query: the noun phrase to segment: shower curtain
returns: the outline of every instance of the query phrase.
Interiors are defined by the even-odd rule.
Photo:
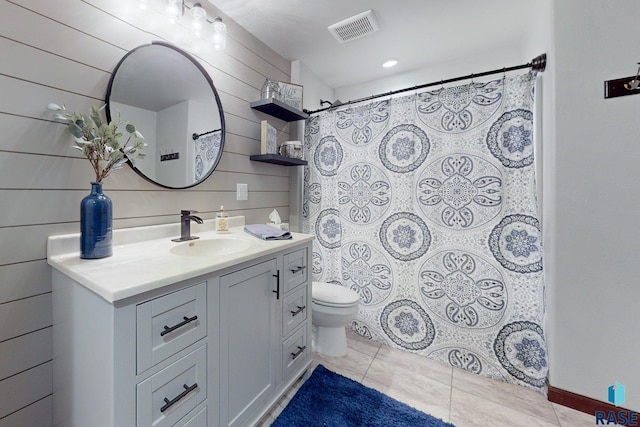
[[[350,326],[357,334],[397,348],[404,349],[477,374],[538,389],[543,389],[548,371],[543,324],[544,306],[541,235],[536,201],[532,110],[536,74],[530,73],[482,83],[477,82],[321,112],[307,119],[305,130],[305,149],[308,162],[304,175],[303,231],[315,234],[312,257],[313,280],[339,284],[357,291],[361,297],[359,313]]]
[[[195,142],[196,146],[195,153],[195,180],[199,181],[210,171],[220,152],[221,138],[222,133],[219,131],[215,131],[214,133],[200,138]]]

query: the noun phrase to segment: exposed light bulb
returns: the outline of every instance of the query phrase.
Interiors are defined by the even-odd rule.
[[[167,0],[167,3],[165,11],[169,18],[170,22],[175,23],[176,19],[183,15],[183,0]]]
[[[192,18],[191,23],[192,31],[196,37],[201,37],[205,27],[206,19],[206,11],[202,7],[200,3],[195,3],[191,9],[190,12]]]
[[[217,17],[212,24],[213,33],[212,38],[212,42],[215,50],[224,50],[226,46],[226,25],[222,21],[221,17]]]

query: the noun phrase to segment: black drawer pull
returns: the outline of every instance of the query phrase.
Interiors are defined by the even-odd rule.
[[[294,269],[291,269],[291,273],[293,274],[297,273],[297,272],[305,269],[307,267],[305,266],[299,266]]]
[[[165,405],[160,408],[160,411],[163,412],[179,401],[196,388],[198,387],[198,386],[197,382],[192,385],[193,386],[187,386],[186,384],[182,384],[185,390],[173,399],[171,400],[165,397],[164,399]]]
[[[198,319],[197,315],[192,316],[194,317],[189,318],[185,316],[183,317],[184,321],[177,324],[171,327],[164,325],[164,330],[160,333],[161,337],[173,331],[194,321]]]
[[[302,312],[306,307],[307,306],[296,306],[299,308],[295,311],[291,311],[291,316],[293,317]]]
[[[277,289],[272,291],[274,293],[276,293],[277,299],[278,301],[280,298],[280,274],[278,269],[277,272],[277,273],[272,276],[276,278],[277,285]]]
[[[306,346],[301,346],[303,347],[298,346],[298,351],[294,353],[291,353],[292,360],[294,360],[299,356],[303,353],[302,352],[306,349]]]

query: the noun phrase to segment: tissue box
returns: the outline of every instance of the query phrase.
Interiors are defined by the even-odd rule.
[[[289,225],[288,223],[284,223],[276,224],[272,222],[270,222],[266,224],[274,227],[283,231],[289,231]]]

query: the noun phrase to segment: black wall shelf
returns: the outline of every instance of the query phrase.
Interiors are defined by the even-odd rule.
[[[250,103],[251,108],[288,122],[301,120],[305,120],[310,116],[307,114],[294,108],[275,98],[270,98],[268,99],[263,99]]]
[[[266,154],[262,155],[251,155],[249,160],[281,165],[286,166],[294,166],[307,165],[307,161],[299,159],[291,158],[284,156],[276,154]]]
[[[289,122],[308,119],[309,115],[275,98],[263,99],[250,103],[251,108],[262,112],[282,120]],[[260,155],[251,155],[250,160],[286,166],[294,166],[307,165],[307,161],[288,157],[276,154],[262,154]]]

